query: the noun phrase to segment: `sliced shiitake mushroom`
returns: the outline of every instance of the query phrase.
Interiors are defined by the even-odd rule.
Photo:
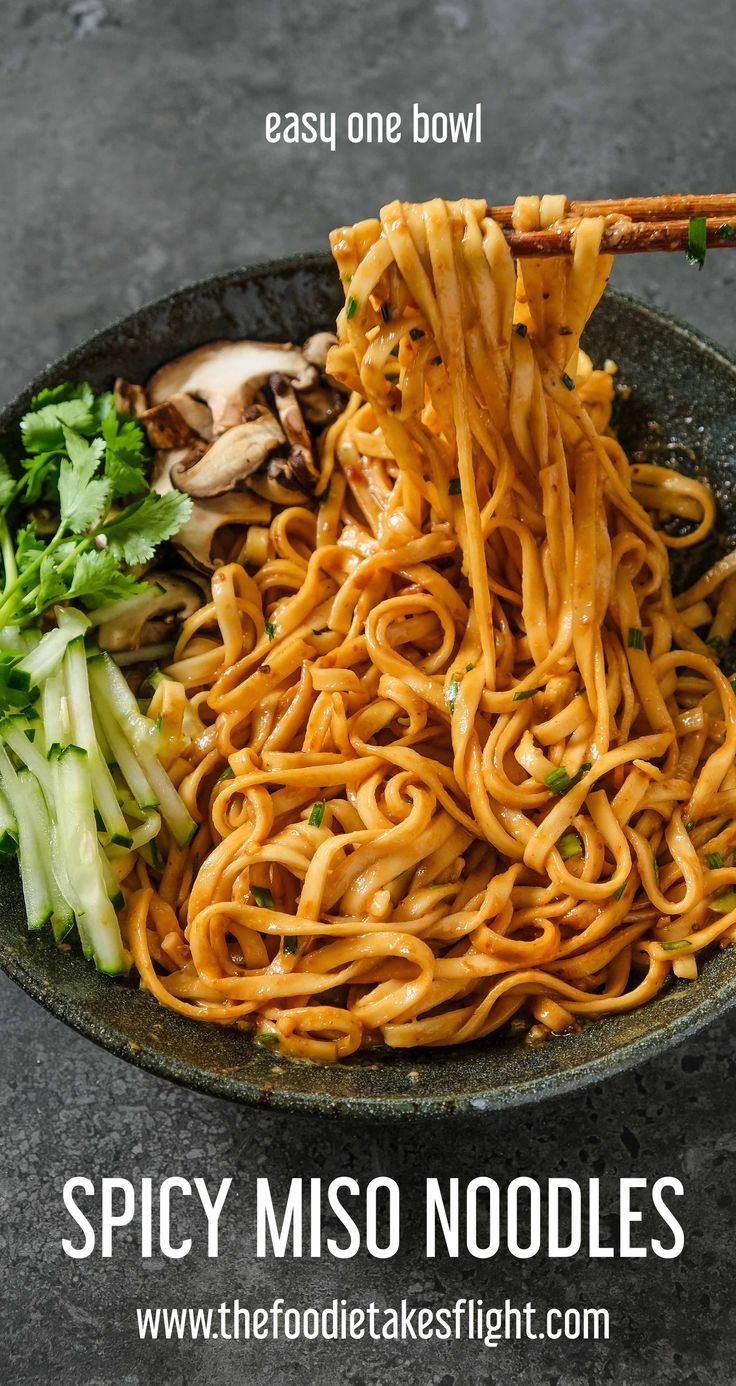
[[[235,426],[219,436],[197,462],[187,467],[179,465],[172,472],[172,481],[177,488],[196,498],[219,495],[231,490],[239,483],[256,471],[275,449],[285,445],[284,434],[278,420],[264,406],[252,405],[247,411],[250,417],[243,423]]]
[[[114,388],[114,405],[117,412],[139,418],[145,413],[148,407],[148,402],[144,388],[138,384],[131,383],[119,376],[115,381]]]
[[[101,607],[92,615],[93,623],[98,626],[97,637],[100,647],[111,652],[133,651],[163,642],[174,624],[179,624],[198,609],[208,594],[202,583],[191,576],[173,572],[154,571],[147,576],[148,589],[139,595]]]
[[[155,373],[148,385],[148,396],[152,405],[163,403],[182,392],[192,395],[209,406],[212,414],[214,437],[244,420],[244,411],[275,371],[289,377],[298,376],[307,369],[308,364],[301,350],[289,344],[260,342],[247,340],[235,341],[218,340],[202,346],[166,364]]]
[[[232,491],[220,496],[196,499],[190,518],[171,541],[192,566],[203,572],[211,573],[220,560],[214,551],[217,534],[226,527],[269,523],[272,514],[270,504],[247,491]],[[163,495],[175,488],[174,477],[191,464],[195,464],[202,455],[201,445],[158,453],[155,458],[150,488]]]

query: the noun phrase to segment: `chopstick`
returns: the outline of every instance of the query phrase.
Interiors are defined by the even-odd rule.
[[[736,194],[714,194],[710,195],[664,195],[660,197],[574,201],[567,204],[566,213],[572,216],[605,216],[610,222],[604,229],[601,245],[603,251],[614,254],[685,250],[689,247],[691,233],[690,222],[692,218],[703,218],[705,222],[705,246],[709,249],[736,247]],[[556,227],[525,232],[514,231],[512,223],[513,206],[488,206],[488,214],[503,227],[514,256],[538,256],[570,254],[574,248],[574,227]]]

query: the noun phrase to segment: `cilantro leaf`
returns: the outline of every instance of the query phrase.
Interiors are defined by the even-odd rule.
[[[26,414],[20,422],[21,433],[26,450],[30,453],[45,453],[61,450],[64,445],[64,427],[81,433],[89,430],[94,422],[89,401],[85,399],[71,399],[45,405],[37,411]]]
[[[107,603],[142,593],[148,584],[120,571],[117,557],[108,549],[91,549],[79,555],[74,564],[73,579],[67,593],[68,599],[94,599],[95,604]]]
[[[152,557],[157,546],[178,532],[191,514],[193,503],[189,497],[180,492],[173,491],[162,496],[152,492],[139,502],[130,506],[118,517],[113,519],[105,529],[109,549],[120,560],[131,566],[146,562]]]
[[[1,453],[0,456],[0,515],[6,510],[13,498],[15,493],[16,481],[11,472],[7,462]]]
[[[114,412],[105,417],[100,427],[105,444],[105,473],[112,483],[114,497],[123,498],[145,492],[148,487],[145,471],[148,453],[144,431],[136,421],[120,419]]]
[[[83,401],[91,410],[94,402],[94,395],[91,387],[88,383],[74,384],[67,382],[54,387],[43,389],[32,398],[31,405],[32,410],[37,411],[48,405],[53,405],[74,400]]]
[[[100,465],[104,449],[104,439],[96,438],[90,443],[80,435],[64,426],[64,436],[69,456],[62,459],[59,471],[59,500],[62,525],[71,531],[83,531],[92,525],[107,509],[111,500],[112,488],[110,481],[94,476]]]

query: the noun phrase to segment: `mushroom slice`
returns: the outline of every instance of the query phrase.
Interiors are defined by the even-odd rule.
[[[218,562],[211,554],[217,530],[226,525],[266,524],[270,522],[272,511],[269,502],[258,498],[249,491],[232,491],[222,496],[209,499],[196,499],[190,518],[171,541],[193,567],[204,573],[212,573]],[[155,456],[150,488],[163,495],[174,489],[174,474],[199,460],[202,455],[201,448],[196,447],[157,452]]]
[[[206,403],[212,412],[213,436],[217,436],[228,428],[243,421],[244,411],[275,371],[288,377],[300,376],[308,366],[302,351],[289,344],[242,340],[238,341],[216,340],[168,363],[159,369],[149,381],[148,394],[152,405],[164,403],[178,393],[187,393]]]
[[[319,473],[314,461],[311,441],[304,422],[294,389],[287,379],[281,373],[274,373],[269,380],[283,429],[291,448],[288,461],[289,466],[298,484],[309,491],[313,491],[319,480]]]
[[[209,497],[229,491],[259,468],[270,453],[284,445],[284,434],[278,421],[270,411],[261,406],[253,405],[247,410],[253,417],[221,434],[199,460],[189,467],[177,466],[171,471],[171,478],[175,486],[193,497]]]
[[[325,331],[314,334],[308,338],[303,347],[304,357],[309,364],[317,367],[320,372],[324,372],[326,368],[327,356],[330,349],[337,344],[338,338],[334,333]]]
[[[172,541],[193,566],[203,572],[212,573],[220,561],[211,553],[218,530],[224,526],[248,526],[252,524],[266,524],[271,521],[271,505],[248,492],[231,491],[225,495],[196,501],[191,517]]]
[[[148,405],[145,389],[140,385],[128,382],[123,377],[119,377],[115,380],[114,389],[114,407],[118,413],[129,415],[135,418],[139,418],[147,411]]]
[[[149,408],[140,418],[151,446],[156,449],[169,449],[183,447],[193,440],[195,435],[192,429],[172,400]]]
[[[201,606],[205,596],[197,583],[177,573],[154,572],[149,575],[149,589],[142,594],[100,608],[91,614],[92,623],[98,625],[98,642],[101,648],[114,652],[128,651],[162,641],[173,623],[183,621]]]
[[[267,501],[280,506],[291,506],[303,504],[308,498],[307,493],[298,487],[293,474],[289,469],[288,458],[273,458],[266,471],[260,471],[249,477],[246,484],[250,490]]]

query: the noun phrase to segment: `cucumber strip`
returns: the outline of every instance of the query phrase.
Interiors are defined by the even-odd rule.
[[[127,620],[147,611],[152,601],[158,596],[162,596],[166,590],[163,585],[155,581],[147,584],[145,592],[102,605],[87,614],[91,628],[122,617]]]
[[[153,722],[141,713],[136,700],[125,678],[109,655],[102,653],[89,661],[89,679],[95,706],[108,709],[123,729],[128,740],[136,749],[140,747],[157,747],[157,737]]]
[[[0,790],[0,856],[14,856],[18,843],[18,826],[9,801],[6,794]]]
[[[63,669],[74,743],[86,751],[88,755],[94,802],[100,813],[105,828],[113,841],[123,846],[129,846],[131,842],[130,832],[118,800],[117,790],[108,767],[99,750],[93,719],[83,638],[70,641],[64,656]]]
[[[113,767],[115,763],[114,757],[98,717],[93,707],[93,725],[96,738],[100,753],[108,767]]]
[[[49,851],[52,832],[50,817],[45,797],[39,783],[28,770],[21,770],[18,775],[18,783],[26,794],[31,811],[35,853],[45,875],[48,893],[52,908],[51,921],[55,938],[59,941],[69,933],[74,924],[74,914],[55,876]]]
[[[81,934],[87,935],[97,969],[110,975],[123,975],[129,972],[130,959],[123,946],[115,910],[108,896],[96,829],[92,791],[87,754],[77,746],[69,746],[55,758],[54,770],[58,791],[57,808],[62,813],[60,819],[62,842],[74,896],[72,902]]]
[[[132,830],[130,845],[127,849],[116,844],[111,844],[107,854],[111,860],[126,855],[129,850],[138,850],[148,842],[157,837],[161,829],[161,817],[159,813],[154,811],[149,811],[140,826]]]
[[[28,927],[34,931],[42,928],[53,915],[54,905],[44,864],[44,854],[37,851],[32,805],[27,790],[28,786],[22,782],[21,777],[15,770],[4,747],[0,745],[0,779],[3,790],[8,799],[18,826],[20,870]]]
[[[156,808],[159,801],[136,756],[129,744],[122,730],[115,720],[114,716],[102,702],[97,707],[97,716],[116,762],[136,801],[142,809]]]
[[[152,751],[139,747],[137,752],[141,767],[157,796],[161,814],[171,831],[177,847],[182,848],[188,845],[196,833],[198,825],[193,819],[165,770]]]
[[[46,756],[42,754],[35,742],[31,742],[17,722],[6,720],[0,727],[0,734],[5,742],[32,773],[41,785],[50,804],[52,796],[52,784],[50,767]]]
[[[18,668],[29,677],[31,684],[39,684],[53,672],[61,662],[68,643],[82,634],[88,623],[82,613],[69,611],[65,613],[58,611],[59,624],[56,628],[47,632],[35,647],[20,661]],[[68,618],[61,624],[62,615]]]
[[[47,751],[52,746],[65,746],[70,740],[70,724],[64,684],[61,668],[56,670],[44,681],[41,697],[42,719]]]
[[[116,912],[123,908],[124,902],[124,895],[119,881],[110,862],[100,846],[100,861],[107,894]]]

